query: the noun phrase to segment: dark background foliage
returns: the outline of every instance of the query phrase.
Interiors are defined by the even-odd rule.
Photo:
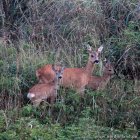
[[[139,122],[140,124],[139,113],[140,73],[140,3],[136,0],[88,0],[60,0],[56,1],[52,0],[1,0],[0,3],[0,110],[0,133],[0,139],[75,139],[96,139],[102,136],[107,139],[117,136],[119,139],[128,138],[132,138],[139,135]],[[35,70],[44,65],[50,63],[56,63],[60,62],[67,67],[81,67],[85,66],[88,56],[84,44],[90,44],[94,50],[103,43],[104,49],[100,59],[107,57],[114,64],[115,74],[113,78],[104,91],[100,91],[96,92],[89,89],[86,90],[85,98],[82,101],[71,89],[60,89],[58,97],[54,106],[54,111],[50,113],[50,107],[48,103],[41,104],[40,108],[34,109],[26,98],[26,95],[30,87],[36,83]],[[94,72],[99,75],[100,65]]]

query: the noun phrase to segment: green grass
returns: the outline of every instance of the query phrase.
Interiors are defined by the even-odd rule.
[[[3,140],[27,140],[51,140],[56,139],[60,140],[103,139],[131,139],[137,136],[139,130],[140,102],[139,94],[140,90],[139,69],[140,63],[139,59],[140,51],[140,27],[138,15],[136,9],[138,4],[138,0],[125,1],[127,0],[99,1],[80,0],[74,1],[63,0],[55,1],[35,1],[31,2],[21,1],[18,3],[14,3],[9,0],[7,1],[3,0],[6,4],[7,9],[2,9],[0,13],[0,29],[1,33],[7,35],[0,38],[0,139]],[[45,101],[39,108],[34,108],[26,98],[29,89],[38,82],[35,75],[35,71],[43,65],[53,63],[61,63],[66,67],[84,67],[88,58],[88,54],[83,44],[89,43],[95,50],[99,45],[104,44],[104,50],[100,57],[103,60],[105,56],[111,60],[115,67],[115,75],[104,91],[93,91],[90,89],[86,89],[84,99],[81,99],[73,90],[61,88],[52,112],[49,104]],[[94,74],[101,75],[101,64],[95,68]],[[8,44],[5,44],[2,39],[7,39]]]

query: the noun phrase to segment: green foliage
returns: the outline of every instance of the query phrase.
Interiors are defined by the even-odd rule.
[[[30,105],[26,106],[23,107],[21,112],[24,117],[32,115],[33,109],[32,111],[32,106]]]
[[[128,28],[125,30],[124,31],[124,35],[126,40],[126,44],[129,45],[138,44],[140,41],[140,26],[138,22],[134,22],[133,21],[129,22]]]
[[[32,117],[21,117],[16,120],[15,120],[14,124],[12,121],[11,123],[8,127],[6,131],[1,131],[0,138],[1,139],[25,139],[37,139],[50,140],[54,139],[59,140],[68,139],[66,140],[77,139],[93,139],[102,138],[107,139],[111,137],[116,137],[116,136],[120,138],[135,137],[130,132],[126,131],[122,131],[115,129],[107,127],[99,126],[96,125],[96,121],[92,118],[88,116],[84,117],[81,117],[76,124],[66,125],[64,127],[57,123],[53,124],[40,124],[38,120],[37,122],[37,119]]]
[[[139,57],[140,53],[139,49],[140,43],[140,28],[137,10],[137,0],[129,1],[123,0],[101,1],[85,0],[71,1],[67,0],[61,1],[48,0],[44,1],[40,0],[36,1],[21,1],[15,2],[8,0],[3,0],[1,4],[3,4],[0,17],[2,20],[0,28],[2,32],[2,41],[0,37],[0,125],[0,139],[4,140],[69,140],[73,139],[77,140],[94,139],[131,139],[136,136],[139,130],[139,119],[140,111],[139,92],[140,90],[138,77],[139,73]],[[98,45],[103,43],[105,47],[102,56],[107,56],[115,65],[115,71],[119,77],[115,76],[103,91],[92,91],[92,89],[86,89],[84,98],[80,98],[72,89],[60,89],[57,100],[53,106],[46,102],[35,108],[31,105],[23,104],[24,101],[22,97],[27,95],[29,88],[38,82],[35,75],[36,69],[46,64],[61,62],[67,67],[81,67],[85,66],[88,58],[88,54],[82,43],[89,43],[95,49]],[[101,63],[96,68],[96,75],[101,75],[100,67],[102,67]]]
[[[3,115],[3,111],[0,111],[0,132],[6,131],[5,130],[6,126],[5,119]]]

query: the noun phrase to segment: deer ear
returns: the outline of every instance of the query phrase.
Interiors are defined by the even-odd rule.
[[[97,51],[100,53],[101,53],[103,49],[103,45],[101,45],[98,49]]]
[[[106,58],[102,61],[106,63],[108,62]]]
[[[55,73],[55,70],[56,72],[54,64],[52,64],[52,69]]]
[[[110,61],[105,57],[103,61],[105,67],[108,67],[110,65]]]
[[[90,45],[88,44],[87,43],[86,47],[88,51],[88,52],[92,52],[92,49]]]
[[[62,73],[65,69],[65,68],[63,65],[62,69]]]

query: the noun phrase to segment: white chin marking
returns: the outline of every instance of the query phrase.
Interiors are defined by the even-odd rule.
[[[31,93],[28,93],[27,96],[30,100],[31,98],[35,97],[35,94]]]

